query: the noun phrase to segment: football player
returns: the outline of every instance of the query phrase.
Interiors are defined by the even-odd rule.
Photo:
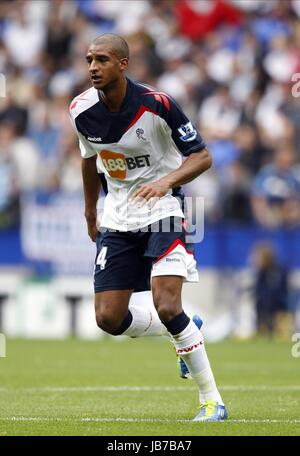
[[[178,199],[174,197],[172,190],[198,177],[212,165],[212,159],[204,141],[178,105],[169,95],[146,85],[132,81],[125,74],[129,60],[129,50],[126,41],[118,35],[104,34],[94,40],[89,47],[86,57],[92,87],[74,99],[70,106],[71,118],[79,139],[82,161],[82,171],[85,202],[85,214],[90,238],[97,243],[97,252],[94,277],[96,321],[100,328],[113,335],[123,334],[136,337],[153,325],[153,317],[144,306],[140,306],[139,312],[132,312],[129,306],[130,297],[140,280],[151,266],[151,287],[154,304],[159,318],[171,336],[177,353],[184,362],[199,389],[200,409],[194,421],[219,421],[227,418],[227,412],[216,384],[205,349],[202,333],[182,309],[181,294],[183,281],[194,282],[198,280],[195,259],[185,244],[184,215]],[[99,235],[97,227],[97,204],[100,188],[98,172],[104,173],[108,187]]]

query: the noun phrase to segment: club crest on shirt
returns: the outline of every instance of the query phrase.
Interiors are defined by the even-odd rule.
[[[181,134],[180,139],[185,142],[187,142],[191,141],[195,139],[197,135],[197,131],[194,128],[191,122],[185,123],[187,124],[182,125],[178,128],[178,132]]]
[[[145,141],[147,139],[143,136],[144,134],[144,130],[142,128],[138,128],[137,127],[136,132],[138,139],[141,139]]]

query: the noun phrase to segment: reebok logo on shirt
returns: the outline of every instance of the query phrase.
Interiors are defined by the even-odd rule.
[[[102,142],[102,138],[100,137],[93,137],[89,136],[87,137],[88,141],[98,143],[98,142]]]

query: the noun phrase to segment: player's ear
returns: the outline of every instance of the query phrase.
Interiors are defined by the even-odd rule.
[[[122,71],[126,70],[126,69],[128,65],[128,60],[129,62],[128,58],[122,58],[121,60],[120,58],[119,65],[119,66]]]

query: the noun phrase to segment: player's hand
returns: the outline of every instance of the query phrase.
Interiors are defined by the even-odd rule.
[[[160,198],[166,195],[170,189],[169,185],[162,180],[142,185],[133,195],[131,199],[132,203],[136,204],[139,207],[143,207],[150,200],[150,207],[153,207],[158,200]]]
[[[93,214],[87,214],[85,215],[88,229],[88,234],[92,241],[95,242],[96,242],[97,232],[98,232],[96,222],[96,216]]]

